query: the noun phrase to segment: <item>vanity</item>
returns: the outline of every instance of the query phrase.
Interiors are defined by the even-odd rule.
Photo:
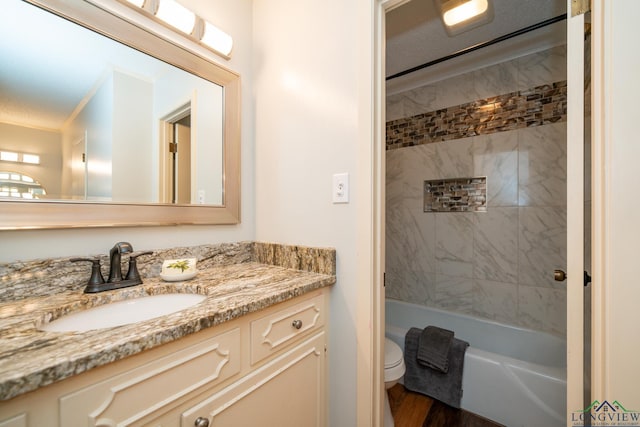
[[[83,295],[81,286],[56,293],[50,287],[30,292],[41,295],[0,303],[0,427],[43,426],[106,426],[129,425],[178,426],[245,426],[250,425],[325,426],[325,400],[328,306],[328,291],[335,282],[335,250],[251,242],[159,251],[140,267],[145,283],[130,288]],[[175,293],[194,293],[207,296],[201,303],[172,314],[123,326],[80,332],[46,332],[39,329],[46,323],[65,314],[114,301],[142,296]],[[194,279],[184,282],[164,282],[158,277],[146,277],[158,269],[160,258],[178,255],[199,257],[199,273]],[[88,266],[70,265],[66,277],[88,273]],[[1,265],[2,279],[17,277],[17,272]],[[34,264],[14,267],[34,277]],[[44,270],[62,260],[38,263]],[[16,279],[15,286],[24,290],[21,281]]]

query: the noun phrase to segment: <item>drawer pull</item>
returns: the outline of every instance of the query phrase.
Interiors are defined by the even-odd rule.
[[[294,320],[292,323],[292,327],[294,327],[296,329],[300,329],[302,326],[302,321],[300,320]]]
[[[203,417],[199,417],[195,420],[194,425],[196,427],[208,427],[209,425],[209,420],[206,418]]]

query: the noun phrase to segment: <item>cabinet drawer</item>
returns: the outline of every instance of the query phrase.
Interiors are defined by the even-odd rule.
[[[317,296],[251,322],[251,363],[254,364],[282,348],[298,336],[308,331],[318,329],[325,324],[325,316],[323,304],[323,295]]]
[[[251,426],[304,427],[320,427],[325,425],[325,337],[324,332],[320,332],[290,349],[286,350],[280,355],[236,382],[196,404],[182,413],[180,427],[194,427],[198,418],[207,419],[209,427],[242,427]]]
[[[63,426],[98,425],[130,425],[181,397],[201,387],[220,382],[240,372],[241,366],[241,335],[238,327],[174,353],[106,380],[66,395],[60,398],[60,419]]]

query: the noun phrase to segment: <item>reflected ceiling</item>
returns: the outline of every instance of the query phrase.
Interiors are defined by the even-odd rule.
[[[0,51],[5,58],[14,58],[0,68],[0,122],[16,124],[51,130],[59,130],[81,101],[97,84],[105,73],[111,69],[124,68],[135,72],[139,78],[151,80],[166,65],[155,59],[137,52],[94,33],[89,34],[83,27],[67,25],[63,19],[52,20],[50,13],[40,10],[38,14],[34,14],[34,6],[20,1],[3,2],[3,14],[13,17],[0,27]],[[81,54],[69,56],[70,39],[74,46],[80,45]],[[47,78],[42,78],[42,62],[47,64]],[[38,57],[33,55],[34,50],[40,52]],[[59,58],[68,58],[63,62]]]

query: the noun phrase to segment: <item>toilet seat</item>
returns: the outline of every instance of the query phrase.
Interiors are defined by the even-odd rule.
[[[384,371],[384,379],[385,383],[392,384],[402,378],[405,372],[405,367],[402,350],[400,348],[396,343],[385,337],[385,348]]]
[[[384,365],[385,369],[392,368],[399,365],[403,360],[403,355],[401,350],[399,346],[394,342],[388,338],[385,338],[385,346]]]

